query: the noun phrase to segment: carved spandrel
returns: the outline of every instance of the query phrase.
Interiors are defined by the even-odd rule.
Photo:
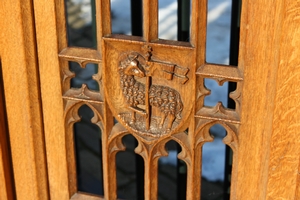
[[[131,134],[136,138],[138,142],[138,146],[135,148],[135,152],[143,157],[145,161],[150,160],[148,159],[154,160],[158,160],[160,157],[169,155],[165,148],[166,143],[173,139],[176,142],[181,146],[182,150],[177,156],[184,161],[189,165],[191,161],[191,147],[189,143],[188,135],[184,132],[180,132],[175,134],[170,137],[157,138],[156,140],[149,140],[142,137],[136,134]],[[108,144],[111,150],[111,153],[116,153],[120,151],[124,151],[125,147],[122,142],[122,139],[125,135],[130,134],[121,124],[117,123],[114,126],[108,140]]]
[[[238,134],[239,124],[233,124],[229,122],[225,122],[221,121],[206,119],[197,119],[196,122],[197,124],[195,133],[196,145],[196,146],[200,145],[200,146],[204,144],[205,142],[209,142],[213,141],[213,137],[210,135],[209,130],[212,126],[216,124],[220,124],[226,130],[227,134],[223,139],[223,143],[229,146],[230,146],[234,153],[235,152],[236,152],[238,148]]]
[[[64,111],[65,115],[66,129],[72,129],[73,124],[78,121],[80,121],[80,117],[78,116],[78,112],[79,108],[83,105],[86,105],[93,111],[94,115],[91,120],[92,123],[96,125],[103,131],[103,123],[102,125],[103,119],[103,104],[101,104],[93,102],[89,102],[79,101],[72,99],[64,99]]]

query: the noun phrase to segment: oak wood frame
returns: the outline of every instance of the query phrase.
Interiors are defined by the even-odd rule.
[[[300,21],[299,15],[300,0],[271,1],[265,0],[244,0],[242,7],[239,68],[243,75],[242,100],[238,140],[240,145],[237,152],[239,162],[235,164],[237,175],[234,181],[234,190],[230,199],[300,199],[299,174],[299,159],[300,141],[298,136],[300,125],[299,99],[300,93],[300,67],[299,49],[300,41],[298,25]],[[34,8],[31,0],[10,2],[1,2],[0,10],[6,15],[1,15],[1,57],[11,144],[17,199],[53,199],[68,199],[76,192],[76,188],[69,187],[70,181],[68,175],[68,162],[65,142],[63,104],[59,65],[67,64],[58,58],[58,54],[66,46],[64,24],[64,12],[58,8],[63,8],[62,1],[34,0]],[[190,199],[199,199],[200,181],[188,182],[188,188],[195,188]],[[200,48],[200,55],[196,63],[205,67],[205,51]],[[202,34],[200,38],[206,37],[201,22],[198,27],[191,28]],[[200,5],[205,1],[193,1],[193,9],[203,9],[204,5]],[[204,45],[205,41],[192,38],[191,43],[196,46]],[[83,199],[88,197],[82,194],[76,194],[73,199]],[[33,11],[35,16],[36,42],[32,15]],[[98,32],[105,35],[110,30],[98,30]],[[46,153],[43,139],[44,135],[46,143]],[[204,76],[205,69],[198,73]],[[189,176],[201,173],[194,171]],[[200,20],[200,15],[192,20]],[[47,181],[50,187],[48,194]],[[200,156],[198,151],[195,156]],[[47,177],[46,162],[48,171]],[[37,44],[37,54],[35,49]],[[41,89],[39,88],[39,78]],[[41,116],[43,112],[43,121]]]
[[[40,94],[39,76],[36,47],[33,10],[33,2],[28,0],[18,0],[13,2],[3,1],[0,2],[1,19],[0,22],[1,35],[0,40],[0,54],[1,58],[4,87],[7,117],[13,168],[16,198],[21,200],[30,199],[49,199],[48,184],[47,167],[43,126],[42,110]],[[6,197],[0,194],[1,199],[11,199],[10,196]],[[5,184],[1,181],[0,185]]]

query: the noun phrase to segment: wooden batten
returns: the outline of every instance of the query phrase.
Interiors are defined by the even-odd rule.
[[[76,193],[76,181],[74,183],[72,174],[76,174],[73,162],[68,165],[67,161],[68,159],[66,149],[68,149],[66,142],[67,137],[65,131],[63,101],[62,96],[61,73],[60,67],[63,68],[68,68],[68,63],[65,61],[59,61],[58,53],[68,46],[67,45],[64,1],[60,1],[34,0],[34,9],[36,33],[38,58],[39,66],[41,92],[42,96],[43,112],[47,157],[48,176],[50,196],[51,200],[55,200],[68,199]],[[69,180],[73,180],[70,184]]]
[[[13,2],[1,1],[0,5],[1,15],[1,45],[0,50],[5,96],[8,125],[14,177],[15,181],[16,198],[21,200],[33,199],[31,200],[49,199],[47,173],[45,145],[44,141],[43,122],[39,81],[37,57],[34,25],[33,6],[32,1],[28,0],[19,0]]]

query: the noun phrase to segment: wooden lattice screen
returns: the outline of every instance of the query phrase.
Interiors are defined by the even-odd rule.
[[[62,96],[64,103],[66,142],[67,149],[70,192],[72,194],[77,193],[76,175],[73,138],[73,124],[79,120],[78,109],[84,104],[88,105],[94,112],[93,123],[97,124],[102,130],[104,193],[106,199],[116,199],[116,178],[115,157],[117,152],[124,150],[122,139],[123,135],[132,134],[138,141],[138,146],[134,151],[143,157],[145,165],[145,199],[157,199],[158,178],[157,174],[159,157],[167,155],[165,144],[172,139],[181,145],[182,152],[177,156],[187,164],[187,199],[200,199],[201,167],[201,153],[203,144],[213,140],[209,133],[210,127],[217,123],[222,125],[228,132],[223,142],[233,149],[233,161],[231,194],[234,198],[235,186],[238,139],[238,132],[240,121],[241,88],[243,79],[242,67],[216,65],[205,63],[207,1],[192,1],[190,43],[158,40],[158,1],[149,0],[143,1],[143,37],[137,37],[111,34],[110,0],[96,1],[97,50],[72,47],[67,47],[66,38],[61,37],[60,65],[61,71]],[[204,78],[215,79],[221,86],[225,81],[237,82],[237,89],[229,95],[236,103],[236,109],[227,109],[220,103],[212,108],[204,106],[204,97],[210,93],[204,86]],[[85,84],[79,89],[70,88],[70,81],[74,74],[69,70],[68,61],[77,62],[83,68],[89,63],[95,63],[99,65],[98,73],[92,77],[99,83],[100,92],[90,91]],[[114,117],[118,120],[117,125],[113,123]],[[63,6],[61,6],[59,12],[63,14]],[[60,31],[65,34],[65,30],[60,27]],[[64,23],[65,19],[60,19],[60,23]]]
[[[299,22],[300,0],[275,1],[263,0],[243,0],[241,15],[239,61],[237,67],[211,64],[205,62],[205,49],[207,6],[207,0],[192,0],[190,42],[180,42],[159,40],[157,30],[157,0],[143,0],[143,37],[112,35],[111,30],[109,0],[96,0],[97,49],[67,47],[65,2],[61,0],[18,0],[0,2],[0,26],[1,30],[0,49],[6,107],[13,174],[13,192],[18,200],[37,199],[63,200],[68,199],[116,199],[116,180],[115,159],[116,153],[123,150],[122,137],[127,134],[133,135],[139,142],[135,152],[143,157],[145,168],[145,199],[150,200],[157,198],[157,162],[160,157],[166,155],[165,145],[170,139],[175,141],[181,146],[182,152],[177,156],[187,164],[187,178],[186,199],[200,199],[201,167],[201,152],[203,144],[212,140],[209,131],[210,127],[217,123],[223,126],[227,132],[224,142],[233,150],[233,156],[230,198],[238,200],[251,199],[300,199],[299,158],[300,153],[299,124],[300,115],[299,108],[300,61],[299,56],[300,37]],[[104,191],[104,198],[78,192],[77,185],[73,138],[73,124],[79,120],[78,109],[84,104],[88,105],[95,114],[92,122],[101,128],[102,132]],[[229,95],[235,101],[236,109],[227,109],[220,103],[213,107],[205,107],[203,103],[204,97],[210,93],[204,86],[204,78],[214,79],[221,84],[226,81],[235,82],[238,88]],[[78,89],[70,88],[70,80],[74,75],[67,66],[70,61],[79,63],[83,68],[88,63],[95,63],[99,65],[98,73],[92,77],[98,82],[100,92],[92,91],[84,85]],[[3,160],[0,158],[0,176],[3,170]],[[114,118],[119,122],[114,124]]]

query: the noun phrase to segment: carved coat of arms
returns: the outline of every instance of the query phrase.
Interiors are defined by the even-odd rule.
[[[188,127],[184,127],[185,122],[191,118],[190,114],[193,107],[193,95],[186,94],[193,94],[195,79],[193,76],[193,66],[188,56],[184,59],[180,59],[176,60],[176,55],[171,56],[175,61],[166,60],[161,48],[156,51],[156,45],[147,45],[137,42],[133,44],[122,46],[107,38],[105,41],[106,46],[106,50],[104,75],[105,93],[108,97],[108,102],[113,113],[117,120],[126,127],[129,131],[146,136],[154,137],[158,137],[171,134],[176,132],[183,131]],[[191,50],[190,52],[185,48],[182,54],[192,55]],[[180,51],[173,51],[166,46],[165,48],[175,54],[180,53]],[[130,50],[125,48],[130,46]]]

